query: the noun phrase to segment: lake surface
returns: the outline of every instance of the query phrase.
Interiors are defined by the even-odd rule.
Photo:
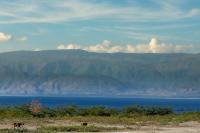
[[[118,108],[118,109],[131,105],[135,105],[154,106],[170,107],[176,112],[185,112],[196,111],[200,111],[200,99],[172,99],[144,98],[104,98],[96,97],[98,98],[92,97],[24,97],[4,96],[0,96],[0,106],[11,106],[27,104],[31,103],[33,100],[37,100],[44,106],[53,107],[69,105],[77,105],[82,107],[97,106],[104,106],[114,108]]]

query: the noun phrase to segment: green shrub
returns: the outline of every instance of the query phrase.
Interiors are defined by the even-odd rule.
[[[165,115],[172,114],[173,113],[172,109],[168,108],[154,107],[147,107],[145,110],[145,114],[148,115]]]
[[[100,107],[95,107],[85,108],[79,109],[79,115],[84,116],[108,116],[117,115],[118,113],[118,111],[113,109],[109,109],[104,107],[98,106]]]
[[[136,105],[134,106],[129,106],[123,109],[123,113],[127,116],[136,115],[140,114],[138,115],[166,115],[171,114],[173,113],[172,109],[164,107],[160,107],[152,106],[154,107],[149,106],[151,107],[145,107]]]
[[[74,116],[78,114],[78,107],[74,105],[68,105],[70,106],[63,107],[59,107],[55,109],[56,113],[60,116]]]
[[[132,106],[125,107],[123,110],[123,113],[128,116],[135,114],[144,114],[145,110],[144,107],[136,105]]]
[[[39,113],[35,116],[41,118],[48,117],[56,117],[57,116],[57,112],[53,109],[49,108],[43,108],[40,113]]]

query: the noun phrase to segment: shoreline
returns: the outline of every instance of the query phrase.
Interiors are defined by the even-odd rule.
[[[190,97],[147,97],[143,96],[145,97],[133,96],[124,96],[120,97],[116,96],[110,97],[112,96],[57,96],[41,95],[0,95],[0,97],[23,97],[27,98],[25,97],[30,98],[46,98],[44,97],[49,98],[98,98],[113,99],[158,99],[163,100],[161,99],[166,100],[164,99],[168,100],[173,99],[171,100],[176,99],[174,100],[178,99],[183,100],[181,99],[186,100],[199,100],[200,98],[199,96],[199,98],[197,97],[194,98]]]

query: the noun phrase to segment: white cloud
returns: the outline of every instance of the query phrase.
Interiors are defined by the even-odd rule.
[[[144,53],[170,53],[185,52],[189,52],[192,48],[192,46],[190,45],[176,45],[161,43],[156,38],[152,38],[149,44],[140,44],[135,46],[133,45],[128,45],[127,48],[127,52]]]
[[[176,45],[161,43],[156,38],[152,38],[149,44],[142,44],[134,45],[130,44],[122,46],[123,45],[114,45],[111,41],[105,40],[100,44],[93,45],[82,47],[80,45],[74,44],[65,45],[63,44],[58,46],[57,49],[80,49],[92,52],[100,52],[111,53],[118,52],[135,53],[168,53],[185,52],[189,52],[192,48],[192,46],[190,45]]]
[[[57,48],[58,49],[79,49],[82,48],[78,45],[74,44],[69,44],[65,46],[64,44],[60,44]]]
[[[0,42],[4,42],[9,41],[12,37],[13,36],[0,32]]]
[[[32,51],[42,51],[40,50],[42,49],[36,48]]]
[[[118,52],[120,51],[117,51],[117,50],[116,46],[114,46],[111,44],[113,43],[107,40],[104,40],[101,44],[93,45],[95,46],[90,46],[83,48],[85,50],[95,52],[115,52],[113,51]]]

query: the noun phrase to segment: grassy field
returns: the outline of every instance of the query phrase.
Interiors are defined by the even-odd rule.
[[[75,106],[68,106],[64,107],[52,108],[43,107],[38,103],[31,103],[33,104],[13,107],[0,107],[0,133],[8,133],[21,132],[21,131],[29,133],[36,133],[64,132],[90,132],[113,131],[117,131],[136,130],[143,126],[155,125],[159,126],[170,125],[177,125],[184,122],[188,122],[193,121],[200,122],[200,112],[193,112],[178,114],[174,113],[170,108],[152,107],[136,106],[130,106],[120,110],[102,107],[96,107],[82,108]],[[20,122],[25,124],[24,128],[19,130],[14,130],[12,124],[16,122]],[[81,126],[81,122],[87,122],[89,126]]]
[[[0,132],[3,133],[14,133],[18,132],[33,133],[44,133],[61,132],[105,132],[116,131],[120,131],[124,129],[120,129],[113,127],[105,127],[89,126],[85,127],[81,126],[49,126],[47,127],[41,127],[36,130],[32,131],[34,130],[20,129],[1,129]]]

